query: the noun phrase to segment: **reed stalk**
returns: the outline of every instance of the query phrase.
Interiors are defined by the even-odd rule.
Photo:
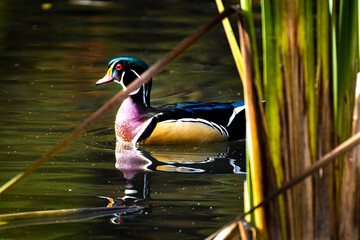
[[[22,227],[26,226],[47,224],[60,223],[65,223],[79,221],[83,221],[91,219],[98,218],[106,216],[111,216],[115,214],[122,215],[120,214],[132,213],[140,211],[150,207],[134,206],[114,206],[112,207],[83,208],[80,208],[51,210],[40,211],[24,212],[5,214],[0,214],[0,230],[8,229],[18,227]]]
[[[235,62],[237,63],[238,69],[244,90],[244,99],[247,106],[246,110],[247,128],[247,161],[248,171],[247,180],[248,188],[252,189],[247,198],[246,207],[251,207],[258,204],[263,201],[266,190],[266,175],[263,174],[266,163],[270,163],[268,149],[266,146],[267,142],[267,132],[265,128],[264,116],[264,112],[262,107],[260,90],[262,86],[256,81],[256,77],[253,58],[254,52],[251,46],[255,44],[255,36],[251,39],[248,28],[252,24],[246,21],[246,14],[239,16],[239,28],[241,55],[232,30],[230,24],[227,19],[224,19],[223,24]],[[268,236],[268,228],[265,219],[265,213],[263,209],[257,209],[249,219],[256,228],[261,236],[265,238]],[[215,0],[220,13],[223,9],[221,0]],[[248,20],[250,15],[247,14]],[[241,63],[238,59],[242,59]],[[270,170],[269,174],[273,173]]]
[[[256,218],[256,214],[248,219],[257,232],[257,239],[307,239],[358,238],[360,213],[359,206],[360,153],[355,149],[349,154],[337,155],[338,159],[332,158],[330,165],[322,165],[319,171],[300,182],[298,177],[322,163],[323,157],[337,145],[354,135],[358,138],[358,112],[360,107],[356,105],[354,90],[356,75],[359,69],[359,28],[357,18],[360,4],[355,0],[319,0],[315,4],[309,0],[287,0],[271,1],[262,0],[263,68],[263,89],[259,92],[252,92],[253,96],[263,94],[266,100],[265,116],[255,109],[254,117],[264,117],[259,121],[247,115],[247,131],[249,166],[248,182],[246,186],[246,210],[256,213],[260,204],[264,212],[262,218]],[[253,72],[257,63],[246,59],[253,51],[255,42],[251,41],[252,46],[247,46],[246,38],[240,37],[241,52],[244,57],[244,64],[253,64],[253,66],[244,66],[245,72]],[[245,74],[244,96],[249,111],[258,104],[258,99],[246,97],[252,86],[247,81],[257,84],[252,74]],[[261,196],[266,202],[281,190],[283,194],[267,205],[257,202],[257,196]],[[251,0],[240,0],[246,11],[251,10]],[[251,32],[250,13],[246,19],[247,31]],[[267,226],[268,235],[263,233],[259,226]],[[253,155],[253,151],[262,151],[271,155],[261,154]],[[242,24],[239,31],[244,36],[244,29]],[[300,184],[296,186],[288,184],[295,181]],[[347,213],[346,208],[351,209],[352,213]],[[258,134],[260,128],[265,134]],[[257,148],[260,141],[263,148]],[[255,164],[257,171],[253,170]]]

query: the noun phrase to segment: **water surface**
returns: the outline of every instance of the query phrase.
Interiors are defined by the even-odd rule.
[[[210,1],[121,1],[55,1],[50,5],[43,5],[43,1],[5,0],[0,2],[0,101],[2,113],[0,117],[1,136],[0,147],[0,184],[4,183],[23,170],[67,135],[120,89],[118,85],[106,85],[95,87],[95,82],[105,74],[108,61],[115,57],[127,55],[143,59],[150,65],[170,50],[181,40],[216,13],[216,5]],[[75,222],[55,223],[6,228],[0,224],[0,239],[120,239],[156,238],[165,239],[189,239],[204,238],[243,212],[244,148],[244,141],[227,144],[215,144],[206,146],[166,147],[149,147],[137,149],[117,149],[113,128],[116,109],[36,171],[0,197],[0,214],[42,210],[106,207],[109,201],[99,196],[121,199],[127,203],[142,206],[152,206],[153,208],[122,216],[108,216]],[[222,28],[218,27],[153,80],[152,106],[183,101],[210,101],[229,102],[242,100],[242,88]]]

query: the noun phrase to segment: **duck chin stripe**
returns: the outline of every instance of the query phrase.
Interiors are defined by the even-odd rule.
[[[127,89],[126,85],[125,85],[123,80],[125,75],[125,71],[124,71],[121,76],[121,80],[119,81],[115,80],[115,82],[121,84],[121,85],[125,92]],[[139,87],[138,89],[130,93],[129,95],[134,95],[138,93],[140,89]]]
[[[144,83],[142,86],[143,88],[143,103],[144,103],[146,107],[148,107],[146,101],[146,95],[147,95]],[[139,79],[140,77],[140,76],[135,70],[131,69],[130,69]],[[138,93],[138,91],[141,89],[137,89],[137,90],[131,93],[130,95],[132,95]]]
[[[124,91],[128,88],[126,87],[123,80],[125,75],[125,71],[124,70],[121,76],[121,80],[119,81],[115,81],[120,84],[121,84],[122,88],[123,86]]]

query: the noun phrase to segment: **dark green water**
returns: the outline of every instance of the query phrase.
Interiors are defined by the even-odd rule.
[[[95,82],[105,74],[108,61],[112,58],[125,55],[139,57],[151,65],[180,41],[217,12],[215,3],[211,1],[61,1],[53,1],[50,10],[42,10],[42,1],[4,0],[0,3],[0,98],[1,109],[0,122],[0,184],[2,185],[44,154],[101,106],[120,89],[119,85],[107,85],[95,87]],[[109,201],[98,196],[125,198],[125,202],[141,206],[157,206],[148,210],[122,216],[106,216],[82,221],[40,224],[35,220],[21,226],[9,225],[0,222],[0,239],[136,239],[140,238],[181,239],[201,239],[215,231],[243,211],[244,143],[218,144],[196,148],[192,147],[174,148],[161,147],[140,149],[136,151],[115,152],[116,145],[113,128],[116,109],[78,139],[32,174],[0,197],[0,214],[42,210],[105,207]],[[153,79],[152,105],[194,100],[227,102],[242,100],[242,90],[227,42],[221,25]]]

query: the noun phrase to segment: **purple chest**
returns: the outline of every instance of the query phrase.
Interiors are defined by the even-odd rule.
[[[122,104],[118,111],[116,118],[115,125],[115,132],[118,140],[124,142],[131,142],[137,134],[141,129],[143,125],[146,120],[144,117],[145,109],[140,107],[140,106],[133,102],[131,98],[127,98]]]

